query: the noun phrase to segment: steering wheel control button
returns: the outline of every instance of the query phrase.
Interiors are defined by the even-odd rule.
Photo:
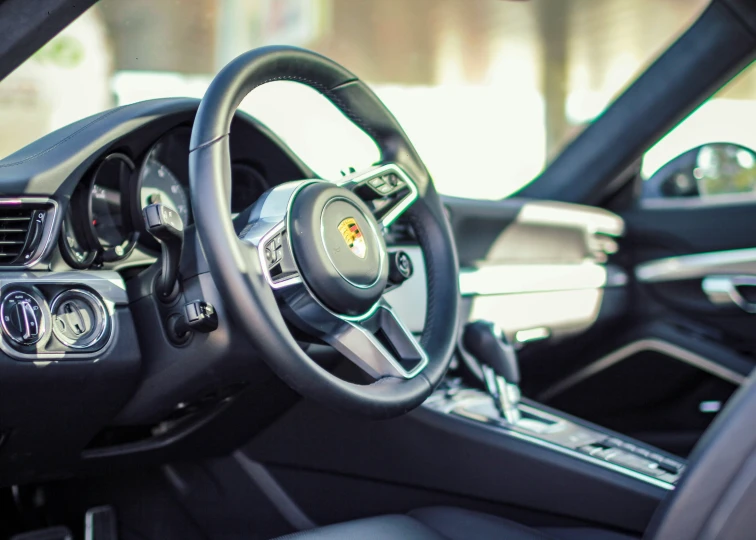
[[[347,189],[323,182],[308,185],[298,192],[291,206],[289,217],[293,252],[303,278],[316,298],[333,312],[350,316],[364,314],[377,302],[384,291],[388,280],[388,270],[386,246],[378,224],[369,209],[359,197]]]
[[[45,332],[44,321],[44,301],[30,293],[21,290],[9,292],[5,295],[0,306],[0,316],[2,320],[2,327],[5,334],[13,343],[23,346],[30,346],[36,344],[43,336]]]
[[[389,254],[389,281],[391,284],[398,285],[402,283],[411,277],[413,273],[413,264],[408,254],[403,251],[396,251]]]
[[[95,295],[85,290],[73,289],[60,293],[53,301],[51,306],[53,334],[62,344],[71,349],[84,349],[93,348],[102,342],[106,334],[109,319],[104,305]]]

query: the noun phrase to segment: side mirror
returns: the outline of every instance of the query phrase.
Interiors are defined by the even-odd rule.
[[[666,198],[693,197],[707,198],[712,196],[745,193],[753,194],[756,190],[756,152],[746,147],[732,143],[710,143],[692,149],[678,156],[667,163],[645,182],[644,191],[647,197],[662,197]]]

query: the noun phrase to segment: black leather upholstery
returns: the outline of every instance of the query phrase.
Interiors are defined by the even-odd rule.
[[[756,538],[756,431],[753,427],[756,416],[756,375],[752,374],[747,381],[730,400],[727,405],[700,440],[690,458],[688,469],[677,488],[660,507],[653,519],[645,538],[659,540],[671,538],[722,539]]]
[[[279,540],[456,540],[630,540],[633,538],[613,532],[581,528],[569,529],[547,529],[539,531],[499,517],[453,507],[431,507],[410,512],[408,516],[400,515],[391,515],[362,519],[282,536]]]

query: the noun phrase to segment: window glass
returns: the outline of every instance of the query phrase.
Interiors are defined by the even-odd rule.
[[[743,178],[751,176],[753,150],[756,149],[756,131],[753,127],[756,123],[756,63],[752,63],[737,76],[649,149],[644,156],[642,166],[642,176],[646,180],[657,174],[663,167],[678,156],[702,146],[695,158],[697,167],[691,183],[700,184],[690,193],[698,195],[718,195],[753,192],[753,184]],[[725,162],[738,166],[737,178],[718,175],[714,181],[709,174],[703,179],[704,171],[710,171],[711,156],[720,156],[713,163],[718,164]],[[683,189],[682,194],[689,194],[688,190]],[[677,182],[687,182],[681,178]]]
[[[367,81],[398,118],[429,168],[441,192],[465,197],[499,199],[526,185],[588,123],[598,116],[618,93],[691,23],[708,1],[699,0],[535,0],[528,2],[491,0],[121,0],[102,0],[0,84],[0,121],[18,127],[0,134],[0,155],[6,155],[46,133],[82,117],[116,106],[145,99],[174,96],[201,97],[212,75],[233,57],[251,48],[268,44],[290,44],[313,49],[338,61]],[[294,84],[280,83],[256,90],[242,105],[277,132],[321,175],[331,179],[349,167],[362,168],[377,159],[376,146],[335,112],[321,97]]]

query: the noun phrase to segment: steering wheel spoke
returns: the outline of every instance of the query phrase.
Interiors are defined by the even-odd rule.
[[[416,185],[402,168],[393,163],[388,163],[355,173],[345,178],[340,185],[352,191],[360,197],[371,209],[375,218],[384,229],[388,227],[395,221],[417,200],[419,192]]]
[[[364,316],[357,318],[344,317],[332,313],[321,305],[301,286],[298,291],[291,290],[284,305],[284,315],[297,327],[329,344],[346,358],[374,378],[393,377],[409,379],[421,372],[428,362],[426,353],[411,333],[386,301],[382,299]]]
[[[287,214],[290,200],[298,190],[309,182],[304,181],[286,183],[270,190],[250,209],[248,221],[239,234],[241,242],[248,245],[254,250],[254,255],[258,258],[266,280],[273,289],[282,289],[302,282],[287,233]]]

